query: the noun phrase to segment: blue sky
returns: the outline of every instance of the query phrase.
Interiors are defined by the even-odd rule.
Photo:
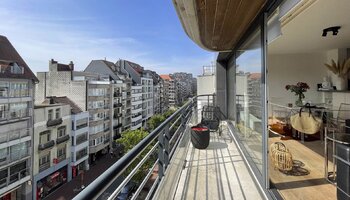
[[[75,64],[77,70],[83,70],[92,59],[106,59],[114,62],[120,58],[136,62],[148,69],[155,70],[160,74],[180,71],[189,72],[197,75],[201,73],[203,65],[209,65],[211,61],[215,60],[215,54],[204,50],[193,43],[186,35],[177,16],[171,0],[34,0],[0,0],[0,17],[1,21],[0,34],[6,36],[12,43],[34,72],[48,71],[48,61],[52,58],[66,64],[72,60]]]

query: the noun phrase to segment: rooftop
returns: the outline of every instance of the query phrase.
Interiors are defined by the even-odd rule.
[[[83,112],[76,104],[67,97],[65,96],[58,97],[54,96],[50,97],[48,97],[44,102],[44,103],[48,103],[48,101],[52,101],[52,103],[59,104],[67,104],[71,106],[71,113],[73,114],[77,114]]]
[[[164,80],[171,80],[173,79],[169,76],[171,75],[160,75],[160,77]]]
[[[37,78],[16,50],[5,36],[0,36],[0,60],[4,63],[10,64],[16,62],[19,66],[24,68],[23,74],[13,74],[6,70],[5,72],[1,73],[0,74],[0,78],[19,78],[30,79],[34,81],[35,82],[40,82]]]

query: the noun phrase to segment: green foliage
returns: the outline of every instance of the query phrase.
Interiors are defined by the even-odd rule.
[[[148,135],[148,132],[147,132],[143,130],[133,130],[135,131],[128,130],[122,134],[121,138],[117,139],[116,142],[123,145],[124,147],[124,152],[127,153],[143,139]],[[147,174],[149,169],[151,168],[155,161],[155,157],[151,156],[141,167],[137,173],[134,176],[132,180],[139,184],[144,178]],[[125,177],[126,175],[131,173],[131,172],[142,159],[151,149],[154,145],[149,145],[135,160],[127,169],[124,173]]]
[[[165,119],[171,116],[176,110],[177,109],[170,109],[168,110],[163,114],[165,118]]]
[[[165,116],[160,114],[157,114],[153,116],[148,120],[147,125],[147,126],[150,130],[154,130],[157,127],[164,121],[165,121],[166,117]]]

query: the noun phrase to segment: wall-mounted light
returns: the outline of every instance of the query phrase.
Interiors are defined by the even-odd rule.
[[[329,27],[325,29],[323,29],[322,37],[323,36],[324,37],[326,37],[328,32],[332,32],[335,37],[338,33],[340,31],[338,30],[342,27],[338,26],[333,26],[335,27]]]

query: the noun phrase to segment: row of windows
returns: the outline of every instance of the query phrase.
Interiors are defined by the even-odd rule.
[[[16,82],[0,81],[0,98],[3,97],[20,97],[29,96],[29,86],[27,82]]]
[[[89,146],[97,146],[104,143],[105,141],[109,140],[109,135],[105,135],[98,137],[95,139],[89,141]]]
[[[90,88],[88,91],[88,95],[91,96],[103,96],[107,95],[107,88]]]
[[[7,159],[13,160],[17,160],[25,156],[29,155],[29,149],[30,143],[28,142],[24,142],[22,143],[8,147],[0,149],[0,164],[3,160],[4,161]]]
[[[0,104],[0,120],[9,119],[26,116],[28,116],[28,103],[24,102],[25,103],[18,103],[4,104]]]
[[[61,110],[62,109],[58,108],[57,109],[56,108],[54,113],[54,110],[55,109],[52,109],[48,110],[48,120],[50,120],[59,119],[61,116]]]
[[[47,130],[45,131],[40,133],[39,144],[44,144],[52,140],[52,134],[51,130]],[[57,138],[62,137],[66,135],[66,126],[62,126],[57,129]]]

